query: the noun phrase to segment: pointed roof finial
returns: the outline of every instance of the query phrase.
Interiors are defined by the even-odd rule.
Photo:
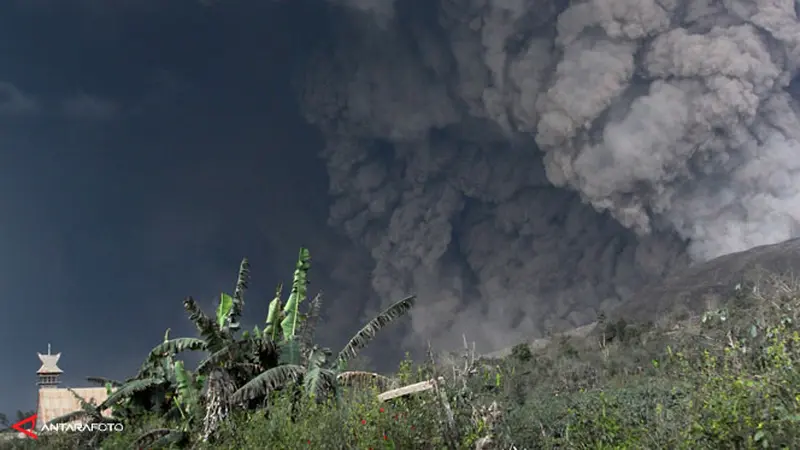
[[[57,374],[63,372],[57,365],[59,359],[61,355],[60,353],[53,355],[51,352],[51,346],[48,342],[48,351],[46,355],[44,355],[37,353],[42,365],[36,373],[43,374]]]

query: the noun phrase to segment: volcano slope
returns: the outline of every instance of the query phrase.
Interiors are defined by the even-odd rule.
[[[800,273],[800,239],[792,239],[780,243],[755,247],[748,250],[722,256],[676,272],[660,281],[647,285],[625,302],[604,314],[606,323],[652,324],[662,327],[670,327],[711,310],[727,307],[738,297],[737,291],[743,287],[756,290],[756,295],[748,295],[748,298],[780,298],[781,292],[774,292],[784,287],[794,286]],[[556,335],[581,340],[594,340],[607,330],[596,321]],[[530,341],[531,349],[541,349],[551,342],[550,337]],[[487,357],[501,357],[511,353],[511,347],[489,353]]]
[[[663,280],[645,287],[630,299],[609,312],[609,317],[620,318],[630,321],[663,323],[672,319],[681,319],[687,316],[701,314],[708,310],[726,306],[735,293],[737,286],[750,285],[762,290],[776,287],[775,280],[782,280],[791,284],[796,274],[800,274],[800,239],[793,239],[776,244],[760,246],[744,251],[722,256],[677,272]]]

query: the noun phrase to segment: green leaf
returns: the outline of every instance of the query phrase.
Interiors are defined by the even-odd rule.
[[[164,380],[160,378],[146,378],[142,379],[135,379],[125,384],[117,390],[96,408],[101,411],[109,408],[124,399],[129,397],[137,392],[144,391],[150,388],[164,383]]]
[[[314,343],[314,336],[321,313],[321,305],[322,299],[321,294],[317,294],[312,300],[310,304],[308,313],[304,315],[304,320],[300,332],[299,337],[301,344],[304,349],[309,349],[313,347]]]
[[[203,351],[207,350],[207,344],[205,340],[195,338],[186,337],[182,338],[176,338],[171,340],[167,340],[152,349],[148,356],[148,361],[153,361],[165,355],[172,355],[186,351]]]
[[[287,386],[290,382],[296,382],[305,372],[305,368],[297,365],[281,365],[270,369],[262,373],[251,380],[235,392],[232,399],[234,403],[241,403],[259,397],[265,396],[274,390],[280,388]]]
[[[175,378],[177,386],[177,396],[175,400],[178,405],[182,407],[187,414],[192,415],[197,409],[199,397],[197,387],[190,373],[186,370],[182,361],[176,361],[174,365]]]
[[[298,365],[302,364],[302,352],[301,343],[294,339],[281,342],[278,347],[279,349],[279,361],[281,364]]]
[[[236,344],[230,344],[209,355],[199,363],[195,370],[199,373],[206,373],[216,367],[221,367],[224,363],[235,359],[236,351]]]
[[[199,307],[192,297],[187,297],[184,301],[184,309],[190,314],[189,319],[194,323],[202,338],[204,338],[209,348],[215,351],[225,345],[228,338],[217,325],[216,319],[206,315]]]
[[[114,387],[119,387],[125,383],[115,380],[102,377],[88,377],[85,379],[89,382],[99,386],[105,386],[109,385],[113,388]]]
[[[230,316],[233,306],[234,301],[233,297],[225,293],[221,293],[219,302],[216,313],[217,326],[221,329],[225,328],[227,320]]]
[[[300,314],[299,309],[300,303],[307,297],[308,274],[310,267],[310,256],[309,251],[305,248],[300,248],[292,285],[292,290],[283,310],[283,319],[281,324],[284,340],[290,340],[297,334]]]
[[[317,369],[325,367],[329,358],[331,354],[330,350],[326,348],[320,348],[316,346],[309,351],[307,366],[309,370]]]
[[[240,327],[239,319],[241,316],[244,304],[244,296],[249,284],[250,268],[249,262],[247,258],[243,258],[240,264],[240,267],[234,292],[231,311],[228,317],[228,328],[232,331],[237,331]]]
[[[72,422],[77,421],[88,421],[94,418],[94,416],[91,412],[84,410],[76,410],[54,418],[49,421],[48,420],[48,424],[59,424]]]
[[[326,393],[333,392],[336,388],[336,376],[334,372],[330,370],[322,368],[321,366],[316,366],[308,368],[303,378],[303,383],[304,389],[309,398],[314,399],[323,400]]]
[[[264,331],[273,341],[277,341],[280,331],[282,317],[281,306],[282,284],[279,284],[276,289],[274,298],[270,303],[266,322],[266,326]]]
[[[395,320],[403,316],[414,307],[416,296],[412,295],[401,300],[395,303],[379,314],[353,336],[344,348],[340,352],[336,359],[337,366],[342,370],[350,359],[356,357],[359,351],[368,345],[378,332],[390,324]]]

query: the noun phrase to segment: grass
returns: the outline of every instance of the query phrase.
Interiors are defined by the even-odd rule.
[[[800,288],[776,281],[767,289],[743,286],[721,309],[703,314],[654,324],[602,323],[586,338],[556,339],[543,349],[533,350],[521,343],[506,358],[459,362],[403,362],[394,376],[402,385],[444,375],[443,399],[431,391],[385,403],[378,402],[375,391],[345,390],[338,399],[322,403],[307,401],[295,406],[287,395],[276,395],[268,410],[236,412],[213,444],[195,445],[199,449],[441,449],[454,448],[473,449],[481,438],[492,438],[494,448],[541,449],[800,449]],[[59,435],[6,443],[2,448],[28,449],[33,448],[64,449],[81,448],[80,436]],[[116,449],[129,448],[135,437],[146,430],[165,425],[152,418],[141,418],[122,433],[108,436],[97,448]],[[494,402],[500,407],[498,415],[487,415],[484,408]],[[445,403],[453,413],[452,422],[447,418]]]

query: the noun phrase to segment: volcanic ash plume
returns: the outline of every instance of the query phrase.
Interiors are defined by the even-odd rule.
[[[413,317],[414,332],[440,346],[457,342],[463,331],[485,348],[507,345],[522,336],[585,323],[631,294],[637,287],[687,263],[790,238],[800,216],[800,107],[787,91],[800,63],[800,27],[792,0],[592,0],[582,3],[506,0],[379,1],[369,8],[354,0],[339,0],[338,14],[335,39],[319,50],[302,81],[305,114],[327,135],[326,158],[335,199],[329,221],[370,251],[374,261],[373,286],[385,302],[415,290],[423,303]]]

